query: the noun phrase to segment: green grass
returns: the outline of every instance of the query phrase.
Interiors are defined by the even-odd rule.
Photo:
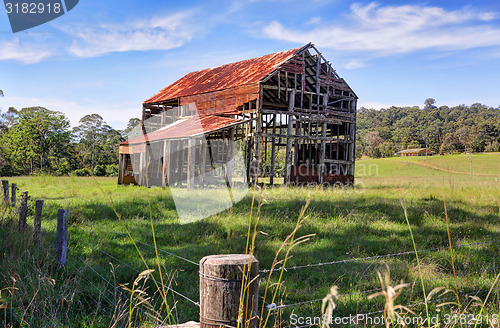
[[[443,200],[447,200],[452,244],[465,244],[500,238],[499,208],[500,182],[494,175],[470,177],[416,164],[421,158],[389,158],[377,160],[361,160],[357,162],[356,189],[271,187],[265,190],[259,229],[267,234],[257,235],[255,254],[262,270],[270,268],[275,254],[286,237],[293,229],[301,208],[310,199],[305,222],[298,232],[297,237],[314,234],[311,240],[294,248],[287,266],[343,260],[414,250],[400,201],[406,200],[409,219],[418,250],[448,245]],[[75,315],[71,326],[107,326],[111,320],[102,314],[110,313],[111,305],[104,304],[100,313],[87,304],[103,298],[85,277],[103,289],[112,290],[98,276],[80,262],[77,257],[84,259],[109,280],[118,283],[132,283],[137,276],[136,272],[101,253],[100,249],[141,270],[145,268],[130,239],[114,233],[124,233],[126,225],[135,240],[152,244],[150,221],[152,217],[159,247],[197,262],[205,255],[245,252],[252,193],[230,209],[200,221],[183,225],[179,223],[169,189],[117,186],[115,178],[89,178],[41,176],[10,178],[20,189],[29,191],[33,201],[38,198],[45,199],[43,230],[45,247],[48,252],[54,244],[57,208],[70,209],[69,262],[82,269],[84,277],[75,273],[71,266],[62,272],[51,267],[40,271],[56,280],[57,290],[60,281],[74,281],[74,285],[69,284],[64,291],[76,288],[75,299],[68,303]],[[391,269],[391,276],[395,284],[401,280],[415,284],[405,290],[398,300],[404,304],[422,302],[422,296],[415,255],[358,261],[286,271],[279,303],[287,304],[323,298],[333,284],[338,285],[340,294],[352,294],[337,300],[336,316],[384,309],[381,300],[367,300],[368,293],[352,293],[380,287],[376,274],[387,262]],[[469,292],[488,289],[494,280],[494,269],[500,242],[453,249],[460,290]],[[419,254],[427,291],[439,286],[453,287],[453,279],[449,249]],[[160,252],[162,266],[173,280],[172,288],[198,301],[198,267]],[[468,173],[468,155],[429,157],[426,161],[437,167]],[[473,154],[478,173],[499,174],[500,154]],[[176,296],[175,314],[179,321],[198,320],[197,307]],[[32,273],[18,271],[23,266],[33,268],[19,259],[19,264],[6,267],[0,280],[0,289],[11,285],[11,276],[17,274],[22,282]],[[292,309],[303,316],[319,315],[321,301],[313,304],[284,309],[280,321],[287,321]],[[155,250],[139,245],[149,266],[155,267]],[[5,227],[0,230],[0,236],[5,244],[14,233]],[[37,262],[41,256],[51,257],[51,253],[33,252],[32,259]],[[4,253],[4,261],[24,251],[12,250],[11,255]],[[26,308],[30,299],[23,297],[17,307]],[[110,202],[117,210],[122,220],[116,217]],[[34,289],[26,289],[21,292],[29,296]],[[116,269],[113,277],[110,261]],[[24,246],[29,249],[29,236]],[[417,312],[423,311],[424,307],[416,307]]]
[[[356,162],[356,173],[360,175],[373,175],[375,171],[374,167],[370,170],[370,165],[377,164],[379,168],[379,176],[436,176],[447,175],[449,170],[456,173],[470,176],[470,160],[472,156],[472,165],[473,173],[500,178],[500,162],[499,164],[500,153],[475,153],[471,155],[469,154],[434,156],[398,157],[370,160],[372,159],[364,159]]]

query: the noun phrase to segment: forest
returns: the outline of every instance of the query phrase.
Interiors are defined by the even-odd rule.
[[[468,152],[500,152],[500,106],[496,108],[486,106],[476,102],[470,106],[462,105],[452,107],[444,106],[436,107],[434,98],[429,98],[425,100],[423,108],[417,106],[411,107],[393,107],[378,110],[361,107],[357,112],[357,127],[356,152],[358,158],[364,155],[374,158],[394,156],[398,151],[413,148],[428,148],[436,154],[450,154]]]
[[[43,173],[59,175],[69,175],[84,176],[88,175],[105,176],[113,176],[117,174],[118,168],[118,151],[119,143],[126,140],[128,134],[139,120],[131,118],[128,128],[122,131],[114,129],[106,123],[100,115],[96,114],[86,115],[80,119],[77,126],[71,127],[70,122],[64,113],[50,110],[43,107],[34,107],[24,108],[20,110],[10,107],[6,112],[0,112],[0,176],[25,175]]]

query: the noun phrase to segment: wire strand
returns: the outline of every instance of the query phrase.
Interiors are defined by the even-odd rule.
[[[347,259],[332,261],[328,262],[303,265],[288,267],[282,267],[274,269],[269,269],[261,270],[260,273],[266,273],[273,272],[294,270],[312,267],[319,267],[328,265],[341,264],[345,263],[376,259],[393,257],[418,253],[425,252],[429,252],[442,250],[451,248],[449,246],[444,246],[430,249],[420,250],[416,252],[414,251],[408,251],[396,253],[372,256],[368,257],[360,258]],[[465,247],[499,242],[500,239],[487,241],[465,244],[450,246],[453,248]]]
[[[113,288],[120,293],[120,295],[125,297],[126,298],[122,291],[107,279],[84,260],[77,255],[72,252],[72,255],[82,262],[97,275],[107,283]]]
[[[97,287],[94,283],[77,268],[73,263],[69,262],[73,267],[73,268],[81,274],[95,289],[99,291],[99,292],[109,303],[114,305],[115,304],[114,301],[110,300],[101,289]]]
[[[110,254],[97,247],[86,241],[78,237],[76,237],[76,238],[92,247],[92,248],[97,250],[121,263],[136,272],[140,274],[142,272],[141,271],[122,261]],[[176,291],[170,287],[165,285],[158,281],[153,277],[151,277],[155,282],[164,288],[165,288],[175,294],[187,300],[197,306],[200,306],[199,303],[184,295]]]
[[[193,261],[176,254],[170,252],[157,247],[156,249],[161,252],[172,256],[177,258],[195,265],[199,266],[199,263]],[[137,241],[141,244],[149,247],[153,249],[155,249],[155,247],[147,243],[141,241]],[[125,234],[120,233],[113,231],[109,230],[112,232],[118,235],[123,236],[129,238],[129,236]]]

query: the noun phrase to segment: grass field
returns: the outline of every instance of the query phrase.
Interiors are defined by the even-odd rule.
[[[423,296],[415,254],[411,254],[304,268],[294,270],[293,266],[348,260],[414,250],[401,201],[405,202],[417,249],[422,250],[440,247],[445,249],[419,253],[426,291],[439,286],[454,288],[453,270],[450,255],[444,205],[446,199],[452,245],[479,244],[454,248],[453,252],[459,292],[487,291],[493,284],[500,247],[500,153],[472,155],[474,178],[469,177],[470,163],[469,155],[376,159],[364,159],[357,162],[356,188],[299,188],[269,187],[265,189],[258,229],[264,233],[257,234],[255,253],[262,269],[269,269],[280,246],[294,227],[301,208],[310,200],[305,219],[296,236],[313,235],[308,241],[293,248],[287,266],[293,269],[283,273],[283,284],[277,304],[291,304],[321,299],[327,294],[331,285],[337,285],[341,294],[351,294],[337,300],[335,314],[339,316],[383,310],[383,299],[368,300],[369,290],[380,288],[376,273],[389,265],[393,284],[404,282],[413,283],[403,291],[398,301],[405,305],[422,302]],[[9,178],[10,182],[16,182],[21,190],[28,190],[33,199],[44,198],[44,250],[50,250],[54,243],[57,208],[66,208],[70,210],[68,267],[62,271],[56,269],[46,251],[33,249],[27,236],[14,247],[9,244],[17,233],[14,228],[4,222],[0,231],[4,265],[0,282],[0,289],[14,285],[19,288],[12,299],[16,321],[21,317],[32,326],[42,326],[51,314],[51,326],[107,327],[112,320],[113,305],[106,302],[98,289],[113,297],[113,290],[102,277],[115,284],[133,282],[137,273],[116,259],[140,270],[146,269],[129,237],[121,235],[128,229],[135,241],[153,244],[151,222],[154,226],[158,247],[196,262],[206,255],[245,252],[253,192],[232,208],[203,220],[180,225],[169,189],[117,186],[115,178],[91,178],[38,176]],[[198,266],[160,252],[162,266],[172,280],[172,288],[194,300],[198,301]],[[287,307],[273,313],[273,319],[286,327],[291,312],[305,316],[320,315],[321,300],[310,303]],[[170,293],[171,304],[176,301],[175,316],[178,321],[198,320],[198,307]],[[149,266],[155,267],[155,250],[139,243],[139,248]],[[486,313],[499,313],[499,296],[496,292],[495,300],[485,309]],[[60,306],[48,305],[39,297],[54,297]],[[38,312],[34,305],[48,307],[50,314]],[[424,313],[424,305],[411,308],[418,313]],[[278,274],[274,274],[269,282],[276,282]],[[436,306],[433,302],[430,312],[435,313]],[[482,292],[477,295],[483,299],[487,294]],[[81,260],[85,260],[92,268],[85,266]],[[102,305],[96,306],[96,300],[102,300]],[[261,289],[267,284],[262,280]]]

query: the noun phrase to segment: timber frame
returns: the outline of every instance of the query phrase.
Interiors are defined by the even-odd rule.
[[[266,176],[273,185],[277,176],[284,176],[284,185],[354,183],[356,115],[357,96],[348,85],[336,72],[314,45],[309,44],[301,48],[295,49],[282,61],[275,65],[256,81],[249,81],[242,75],[241,80],[245,81],[221,90],[201,90],[197,93],[168,98],[174,84],[166,88],[143,104],[143,129],[145,138],[141,141],[127,140],[120,147],[119,184],[159,185],[182,186],[184,180],[188,188],[204,186],[203,176],[206,171],[231,159],[235,139],[243,142],[247,172],[247,181],[257,182],[259,177]],[[203,125],[204,130],[202,134],[169,135],[164,138],[153,138],[163,130],[174,129],[179,120],[195,116],[212,123]],[[237,74],[242,73],[230,65],[245,63],[245,61],[213,68],[226,70],[222,78],[229,79],[227,71]],[[230,170],[227,166],[221,174],[226,184],[232,185]],[[222,155],[214,156],[213,144],[221,143]],[[261,65],[264,60],[268,55],[253,60]],[[189,129],[189,119],[182,123]],[[207,146],[199,138],[205,138]],[[165,93],[164,99],[157,96]]]

